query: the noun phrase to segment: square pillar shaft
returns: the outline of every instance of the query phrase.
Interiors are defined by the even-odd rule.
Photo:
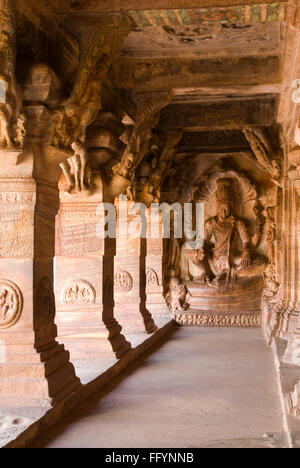
[[[145,338],[144,333],[153,333],[157,328],[151,314],[147,309],[146,304],[146,236],[142,237],[141,235],[137,234],[139,230],[140,216],[135,208],[135,203],[121,198],[116,202],[117,210],[117,228],[116,251],[114,271],[114,288],[115,316],[121,324],[125,335],[133,342],[144,341]]]
[[[103,230],[105,215],[105,207],[103,203],[103,188],[100,174],[94,176],[93,194],[80,193],[71,195],[63,191],[64,182],[62,177],[61,189],[60,193],[61,203],[56,225],[56,246],[55,285],[57,312],[57,322],[59,338],[65,343],[69,350],[73,359],[104,358],[119,358],[131,347],[121,333],[121,325],[114,319],[113,300],[113,276],[115,245],[115,239],[104,239]]]
[[[0,406],[42,406],[46,407],[56,404],[81,383],[75,374],[74,367],[69,361],[69,353],[56,340],[57,330],[54,322],[55,314],[55,303],[53,289],[53,263],[55,232],[54,224],[58,206],[58,191],[56,187],[44,182],[36,181],[30,177],[9,179],[0,178],[0,213],[1,217],[0,282],[0,340],[2,352],[0,361]]]

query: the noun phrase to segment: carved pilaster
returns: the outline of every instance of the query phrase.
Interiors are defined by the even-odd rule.
[[[151,217],[151,208],[148,211],[148,229],[147,246],[146,269],[146,286],[147,308],[151,313],[157,325],[162,326],[171,320],[172,316],[166,302],[164,295],[164,283],[165,269],[168,265],[165,261],[164,249],[165,243],[163,237],[163,223],[162,214],[160,213],[156,216]]]
[[[116,201],[117,213],[117,238],[116,253],[114,265],[114,287],[115,315],[117,319],[121,324],[123,328],[125,336],[129,338],[132,343],[137,344],[145,339],[144,334],[156,331],[156,326],[151,314],[146,307],[146,238],[138,234],[134,235],[134,233],[126,230],[137,228],[137,234],[139,229],[138,223],[140,218],[135,209],[135,203],[121,198]]]
[[[58,203],[58,193],[56,187],[28,178],[24,179],[0,180],[1,243],[2,247],[0,262],[1,281],[0,292],[1,299],[0,340],[4,344],[5,356],[0,365],[0,406],[52,405],[61,400],[79,384],[74,372],[74,368],[69,362],[69,353],[56,342],[57,329],[54,323],[55,313],[55,305],[53,288],[54,224]]]
[[[59,184],[61,204],[56,224],[56,282],[55,286],[57,310],[56,322],[58,327],[59,340],[65,343],[70,352],[72,359],[106,359],[119,358],[131,347],[121,333],[121,327],[114,317],[113,304],[113,265],[115,249],[115,239],[104,238],[103,233],[105,210],[103,203],[104,187],[100,174],[94,172],[93,181],[93,191],[88,194],[82,192],[71,194],[65,191],[65,179],[63,175]]]
[[[281,258],[282,264],[281,269],[280,294],[279,292],[277,303],[273,305],[272,312],[272,336],[284,338],[290,337],[293,333],[297,324],[300,308],[300,281],[298,273],[300,262],[299,256],[300,252],[299,248],[300,232],[298,220],[299,218],[299,201],[298,196],[300,179],[297,171],[291,170],[288,174],[288,178],[284,178],[283,191],[282,219],[281,250]]]
[[[300,353],[300,278],[299,274],[300,262],[300,196],[300,173],[296,163],[295,164],[294,153],[289,159],[297,168],[289,171],[289,176],[292,186],[292,195],[294,218],[292,225],[294,235],[292,239],[292,249],[290,259],[291,263],[290,267],[294,280],[291,286],[291,294],[294,304],[295,304],[289,318],[290,323],[289,328],[293,333],[289,333],[288,337],[288,346],[285,353],[284,360],[286,362],[300,365],[299,355]]]

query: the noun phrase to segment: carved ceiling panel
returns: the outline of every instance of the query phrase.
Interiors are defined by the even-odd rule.
[[[244,5],[239,1],[233,1],[220,0],[217,2],[219,6],[215,6],[216,2],[213,0],[206,0],[201,2],[203,7],[199,8],[199,0],[158,0],[154,2],[150,0],[126,0],[126,2],[121,2],[118,0],[63,0],[39,0],[42,5],[60,14],[77,11],[78,12],[82,11],[99,12],[120,10],[129,12],[134,18],[137,24],[141,27],[146,27],[150,25],[173,24],[193,24],[201,22],[213,22],[217,21],[230,23],[237,22],[247,23],[252,22],[285,20],[287,11],[287,6],[288,2],[275,2],[272,0],[265,0],[261,2],[258,0],[248,0]]]
[[[132,58],[146,56],[153,56],[174,55],[179,56],[185,53],[192,53],[198,56],[215,56],[227,53],[237,55],[246,53],[253,54],[260,52],[280,52],[282,36],[282,27],[281,22],[249,24],[229,24],[216,22],[214,23],[203,23],[191,25],[183,24],[184,23],[175,25],[165,24],[158,26],[151,26],[133,31],[128,37],[124,43],[122,49],[122,57]]]

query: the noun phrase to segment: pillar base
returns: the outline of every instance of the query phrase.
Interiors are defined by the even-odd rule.
[[[71,360],[84,359],[118,359],[131,348],[130,344],[121,333],[122,328],[114,318],[104,322],[101,318],[102,313],[96,312],[93,306],[89,308],[85,306],[82,311],[76,310],[60,311],[56,317],[56,321],[58,329],[58,340],[64,343],[70,354]]]
[[[300,327],[297,327],[292,337],[289,339],[287,348],[283,357],[282,361],[286,363],[295,365],[300,366]]]
[[[7,344],[6,363],[0,364],[0,406],[29,407],[35,406],[47,408],[55,405],[62,400],[80,385],[80,381],[76,375],[73,365],[69,362],[69,354],[64,347],[56,342],[40,351],[35,351],[33,347],[25,346],[23,350],[21,346],[8,345]]]

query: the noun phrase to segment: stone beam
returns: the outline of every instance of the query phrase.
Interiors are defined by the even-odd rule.
[[[241,129],[247,126],[269,126],[274,123],[276,115],[276,102],[273,96],[246,100],[231,100],[211,103],[205,102],[192,105],[188,104],[171,104],[161,111],[160,127],[172,129],[185,129],[185,131],[217,130],[236,129]]]
[[[150,59],[131,60],[121,58],[115,61],[113,67],[113,78],[117,87],[125,89],[133,89],[141,91],[158,90],[174,88],[187,87],[211,86],[212,82],[215,86],[245,86],[280,83],[282,79],[282,57],[275,54],[268,56],[244,57],[220,57],[205,59],[206,58]]]
[[[154,9],[158,10],[165,9],[179,9],[200,8],[206,8],[227,7],[229,10],[236,6],[262,5],[275,4],[274,0],[248,0],[245,5],[245,0],[234,0],[230,2],[230,7],[228,7],[228,0],[203,0],[199,6],[199,0],[158,0],[154,2],[150,0],[126,0],[126,2],[118,0],[78,0],[61,2],[61,0],[51,0],[46,3],[59,13],[65,13],[84,10],[94,12],[144,10],[150,10]]]

